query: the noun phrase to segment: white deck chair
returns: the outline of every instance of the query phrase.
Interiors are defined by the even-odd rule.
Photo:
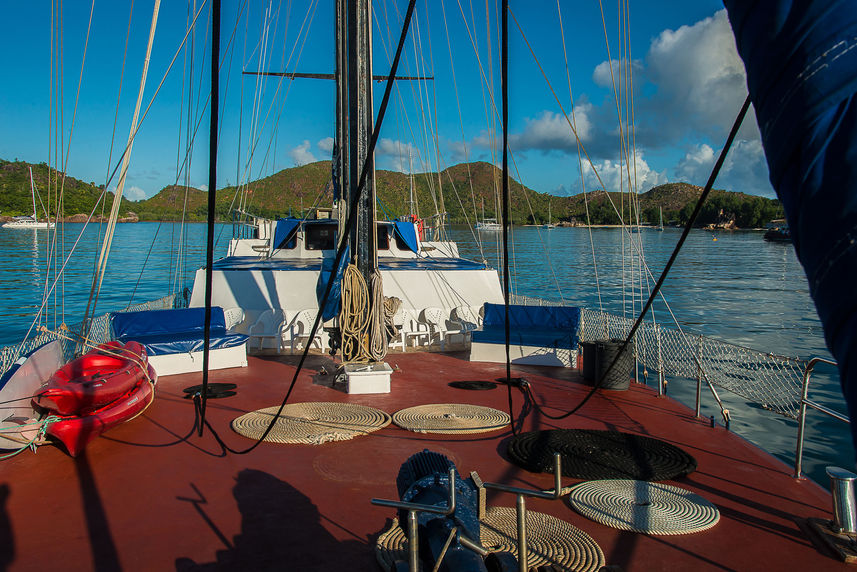
[[[279,342],[279,333],[281,326],[286,320],[286,314],[284,309],[269,309],[262,312],[248,330],[249,342],[250,346],[254,340],[258,340],[258,349],[264,349],[266,340],[274,340],[278,342],[277,350],[280,351],[281,345]]]
[[[318,312],[316,309],[305,309],[299,311],[291,322],[282,326],[280,330],[280,346],[285,348],[287,343],[290,348],[290,352],[294,355],[296,348],[301,350],[308,344],[313,345],[322,351],[326,350],[324,332],[320,324],[315,336],[310,340],[310,334]]]
[[[470,337],[472,332],[480,327],[482,321],[477,311],[472,306],[458,306],[452,310],[449,322],[449,330],[448,335],[461,334],[465,343]]]
[[[232,308],[228,308],[224,309],[224,316],[225,326],[227,330],[232,330],[243,323],[245,318],[245,313],[243,309],[239,307]]]
[[[421,322],[428,326],[430,334],[430,343],[436,338],[442,350],[445,346],[446,336],[448,331],[447,324],[448,315],[443,309],[436,307],[429,307],[424,309],[421,314]]]
[[[402,349],[405,351],[409,345],[408,341],[413,339],[415,347],[423,344],[428,345],[430,342],[431,334],[428,325],[420,321],[414,311],[408,309],[400,308],[402,318],[402,322],[400,332]]]

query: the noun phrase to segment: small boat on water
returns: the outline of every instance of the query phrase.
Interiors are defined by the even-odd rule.
[[[30,175],[31,191],[33,203],[33,215],[16,216],[10,221],[3,224],[1,228],[20,229],[53,229],[55,225],[48,220],[42,223],[38,219],[35,200],[36,192],[32,174],[32,169],[30,166]]]
[[[144,379],[140,380],[133,388],[118,399],[85,415],[60,416],[59,420],[47,423],[46,434],[61,441],[70,455],[75,457],[96,437],[108,430],[132,419],[144,412],[153,401],[155,396],[154,388],[157,380],[157,376],[152,366],[147,366]]]
[[[35,405],[61,415],[84,415],[110,404],[132,389],[147,377],[147,356],[144,346],[134,341],[123,343],[116,340],[100,345],[91,351],[68,363],[53,374],[43,390],[39,392],[33,400]]]

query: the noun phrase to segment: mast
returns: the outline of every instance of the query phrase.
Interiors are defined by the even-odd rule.
[[[337,112],[337,141],[340,157],[343,207],[350,210],[356,203],[356,213],[340,212],[340,221],[347,220],[351,215],[355,219],[348,236],[343,238],[349,241],[351,261],[363,279],[367,303],[366,315],[373,316],[379,309],[373,307],[373,302],[380,292],[373,292],[373,277],[377,271],[377,240],[375,228],[375,184],[374,161],[369,151],[374,122],[372,96],[371,25],[371,0],[336,0]],[[346,336],[356,336],[356,343],[346,343],[345,325],[341,324],[343,336],[343,362],[365,360],[366,349],[374,346],[376,340],[366,339],[358,332],[350,332]],[[360,179],[365,166],[365,183],[360,187]],[[376,333],[374,328],[368,328],[367,334],[370,338]],[[343,283],[343,299],[350,285]]]
[[[35,193],[33,177],[32,172],[32,168],[30,165],[29,170],[31,186],[31,191],[33,203],[33,218],[34,222],[37,222],[37,214],[35,197]]]
[[[412,153],[409,147],[409,178],[410,188],[409,207],[411,215],[415,215],[414,196],[414,181],[412,163]]]

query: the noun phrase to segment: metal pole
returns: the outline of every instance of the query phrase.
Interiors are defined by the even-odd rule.
[[[661,340],[661,330],[658,326],[657,333],[657,348],[658,356],[657,354],[658,372],[658,395],[663,397],[665,389],[663,369],[662,347]]]
[[[408,529],[408,554],[409,568],[410,572],[419,572],[418,528],[417,510],[410,510],[408,513],[408,521],[407,525]]]
[[[702,336],[699,336],[697,347],[697,375],[696,398],[695,413],[697,418],[700,417],[701,409],[701,389],[702,375],[701,358]]]
[[[516,504],[517,520],[518,542],[518,559],[520,572],[528,572],[529,568],[528,564],[527,543],[526,516],[526,506],[524,494],[518,494]]]

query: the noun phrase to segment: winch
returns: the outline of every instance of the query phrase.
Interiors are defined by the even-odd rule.
[[[401,467],[396,480],[400,501],[372,500],[374,504],[399,508],[399,523],[409,537],[409,562],[397,562],[392,569],[397,572],[415,569],[421,560],[425,569],[432,569],[439,563],[438,570],[452,572],[505,572],[517,569],[517,561],[511,553],[490,553],[480,544],[479,499],[479,488],[472,477],[462,478],[452,461],[442,454],[426,450],[411,456]],[[410,545],[414,538],[418,539],[416,546]]]

